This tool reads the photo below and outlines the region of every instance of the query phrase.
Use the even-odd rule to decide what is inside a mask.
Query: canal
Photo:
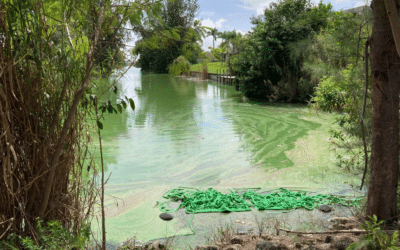
[[[349,185],[359,185],[360,178],[345,173],[336,166],[334,153],[331,149],[329,129],[336,128],[332,114],[309,112],[306,105],[294,104],[270,104],[247,99],[232,86],[225,86],[212,81],[204,82],[189,81],[185,79],[168,75],[142,74],[138,68],[131,68],[118,84],[118,93],[110,98],[125,96],[134,99],[136,106],[135,112],[129,109],[121,114],[106,115],[102,132],[106,169],[106,177],[110,176],[105,188],[106,196],[106,217],[107,241],[111,244],[116,244],[134,236],[139,240],[144,241],[177,235],[193,234],[188,223],[192,215],[179,211],[170,213],[176,217],[170,221],[164,221],[159,218],[160,210],[155,206],[165,192],[178,187],[198,188],[204,190],[211,188],[227,193],[234,188],[260,188],[264,190],[275,190],[281,188],[292,190],[302,190],[315,194],[345,194],[358,195]],[[207,215],[196,214],[192,222],[198,238],[210,232],[208,226],[227,215],[211,213]],[[93,231],[99,230],[98,222],[93,222]],[[100,162],[98,151],[96,152],[98,163]]]

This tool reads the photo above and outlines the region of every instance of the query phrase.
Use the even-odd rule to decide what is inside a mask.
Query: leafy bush
[[[180,56],[174,60],[172,64],[168,66],[169,72],[169,74],[175,75],[177,76],[183,74],[181,73],[185,73],[187,75],[191,74],[190,73],[190,63],[185,57],[181,56]]]
[[[366,221],[365,224],[360,226],[369,233],[359,241],[351,244],[346,250],[359,250],[365,247],[369,250],[383,249],[388,250],[399,250],[400,248],[397,247],[399,243],[398,238],[398,233],[399,232],[395,231],[391,238],[388,238],[384,231],[380,230],[380,226],[378,226],[384,222],[383,220],[377,222],[377,216],[373,214],[373,217],[369,216],[373,223]]]
[[[9,235],[6,241],[0,242],[0,249],[8,249],[12,250],[19,249],[17,246],[19,245],[23,247],[23,249],[33,250],[50,249],[85,249],[85,244],[89,241],[91,234],[90,225],[83,226],[75,236],[62,227],[61,223],[57,221],[51,221],[47,222],[47,226],[43,227],[40,221],[37,219],[38,238],[37,239],[40,246],[36,245],[34,240],[30,236],[24,237],[14,234]]]
[[[337,82],[334,81],[332,77],[323,77],[320,83],[315,89],[315,95],[312,99],[312,101],[315,101],[315,106],[319,109],[324,111],[331,112],[334,110],[338,111],[343,109],[344,101],[344,92]]]

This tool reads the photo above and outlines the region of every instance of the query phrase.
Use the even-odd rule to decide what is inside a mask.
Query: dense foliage
[[[315,83],[308,72],[303,69],[303,63],[304,59],[303,55],[294,56],[291,52],[291,46],[296,43],[305,39],[310,39],[318,32],[320,28],[324,27],[332,6],[320,3],[317,7],[313,7],[308,0],[287,0],[271,4],[269,9],[266,9],[264,15],[253,19],[252,22],[256,26],[252,28],[249,37],[239,50],[243,51],[238,55],[239,59],[235,63],[234,68],[238,76],[236,82],[237,89],[243,91],[246,96],[267,99],[274,101],[280,100],[289,102],[306,100],[312,92]]]
[[[294,51],[301,51],[307,55],[304,65],[307,70],[311,72],[314,77],[319,79],[325,77],[317,88],[313,100],[316,102],[314,106],[328,112],[334,111],[345,112],[347,117],[341,119],[340,125],[347,124],[351,134],[360,136],[359,117],[364,94],[365,76],[364,52],[366,39],[371,35],[371,10],[363,13],[357,14],[337,12],[333,13],[331,19],[327,22],[327,26],[308,44],[304,46],[298,46]],[[368,132],[370,129],[370,122],[371,108],[370,95],[368,94],[365,120]],[[341,93],[335,96],[335,101],[326,93]],[[329,78],[330,85],[326,84]]]
[[[189,75],[190,73],[190,64],[188,60],[186,60],[184,56],[179,56],[178,58],[174,60],[172,64],[169,65],[168,70],[169,68],[169,73],[176,76],[183,74],[185,75]]]
[[[196,12],[199,8],[196,0],[177,0],[175,1],[164,1],[161,13],[161,18],[157,19],[150,17],[144,18],[141,24],[134,26],[134,31],[140,35],[141,39],[136,43],[136,47],[134,51],[134,55],[140,55],[137,65],[144,71],[150,71],[156,73],[168,73],[168,65],[172,63],[178,56],[183,55],[192,63],[196,63],[202,51],[200,45],[196,42],[201,40],[201,30],[198,30],[199,22],[194,20]],[[167,39],[161,42],[155,38],[150,31],[156,31],[165,34],[172,34],[175,39]]]
[[[44,244],[52,244],[53,238],[42,239],[37,237],[41,228],[36,223],[35,218],[45,222],[58,221],[49,226],[49,230],[56,231],[76,243],[85,244],[86,239],[79,238],[93,214],[98,192],[96,182],[98,169],[89,146],[91,126],[90,118],[97,122],[98,128],[103,128],[99,120],[104,112],[120,112],[129,105],[134,108],[133,100],[126,97],[114,109],[110,100],[101,103],[97,101],[102,93],[98,93],[98,87],[107,84],[105,93],[111,91],[118,93],[114,83],[106,79],[123,60],[122,47],[127,35],[124,30],[129,20],[131,24],[139,23],[144,11],[149,16],[158,17],[161,9],[158,1],[145,0],[131,1],[118,1],[76,0],[36,0],[22,1],[4,0],[0,4],[0,68],[4,69],[0,75],[0,149],[0,163],[0,241],[11,235],[19,235],[13,243],[20,245],[25,243],[30,246]],[[173,39],[172,34],[166,34],[167,39]],[[154,40],[162,37],[156,34]],[[48,231],[41,231],[48,237]],[[25,241],[18,243],[18,238]]]

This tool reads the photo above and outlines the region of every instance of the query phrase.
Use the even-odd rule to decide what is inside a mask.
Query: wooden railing
[[[233,80],[236,78],[234,77],[236,76],[227,74],[227,72],[222,70],[218,72],[220,73],[207,73],[206,77],[205,75],[204,77],[203,72],[195,71],[190,71],[190,76],[205,79],[212,80],[218,82],[216,83],[220,83],[228,85],[233,85]]]

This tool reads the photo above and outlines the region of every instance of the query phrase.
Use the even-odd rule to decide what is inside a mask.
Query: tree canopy
[[[332,6],[321,3],[317,7],[312,6],[309,0],[288,0],[270,4],[270,9],[266,9],[263,15],[252,19],[254,26],[246,42],[241,49],[243,52],[239,54],[239,59],[234,67],[238,75],[236,82],[237,89],[243,91],[246,96],[274,100],[281,100],[289,102],[294,101],[304,101],[312,92],[314,85],[311,81],[308,73],[302,68],[303,60],[302,54],[296,57],[291,56],[291,45],[296,42],[306,39],[310,39],[321,28],[325,26]]]
[[[142,37],[137,41],[134,55],[140,55],[138,66],[144,71],[151,71],[157,73],[168,73],[168,67],[178,56],[183,55],[192,63],[196,63],[202,49],[198,43],[201,39],[203,29],[198,21],[194,19],[199,6],[196,0],[176,0],[174,1],[164,1],[162,7],[160,18],[149,17],[145,17],[140,24],[133,25],[133,30]],[[152,32],[158,32],[173,39],[167,38],[159,40]]]

